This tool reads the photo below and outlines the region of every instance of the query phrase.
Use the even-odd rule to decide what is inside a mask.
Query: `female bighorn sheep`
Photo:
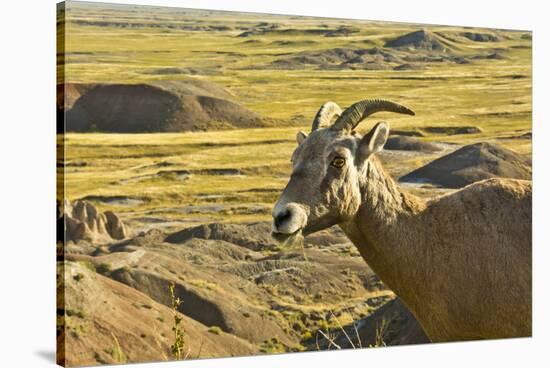
[[[302,132],[297,135],[298,146],[292,155],[292,174],[273,210],[273,236],[281,240],[293,237],[300,233],[306,235],[338,224],[358,249],[365,260],[387,286],[397,294],[416,317],[431,340],[435,342],[461,340],[531,336],[531,182],[510,179],[491,179],[475,183],[453,193],[428,201],[424,201],[401,190],[385,171],[375,154],[383,149],[390,128],[386,122],[380,122],[363,138],[354,133],[354,128],[368,116],[380,110],[415,115],[408,108],[386,100],[364,100],[352,105],[342,113],[336,104],[329,102],[323,105],[316,116],[309,136]],[[339,116],[330,127],[320,128],[324,124],[330,124],[334,116]]]

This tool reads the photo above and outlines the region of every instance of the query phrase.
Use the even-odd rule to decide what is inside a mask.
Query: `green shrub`
[[[126,356],[122,350],[117,338],[116,337],[113,332],[111,333],[114,343],[113,347],[111,348],[109,352],[115,362],[120,363],[127,363],[128,360]]]
[[[79,310],[66,309],[65,312],[65,314],[69,317],[73,317],[73,316],[77,317],[81,319],[84,319],[85,317],[84,312]]]
[[[171,346],[171,351],[176,360],[186,359],[182,355],[185,343],[184,336],[185,332],[180,326],[182,319],[178,313],[178,307],[182,302],[179,297],[175,297],[175,284],[171,283],[169,286],[170,297],[174,320],[174,324],[172,330],[174,333],[174,342]]]
[[[283,353],[288,351],[287,347],[276,338],[272,338],[268,340],[266,340],[262,343],[260,347],[260,351],[264,353]]]
[[[111,267],[110,264],[105,263],[101,263],[96,267],[96,271],[101,274],[105,274],[110,272],[111,271]]]
[[[221,334],[222,331],[220,327],[216,326],[211,326],[208,330],[208,332],[218,335]]]

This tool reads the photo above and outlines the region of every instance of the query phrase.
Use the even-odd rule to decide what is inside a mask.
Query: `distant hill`
[[[427,182],[451,188],[459,188],[477,181],[497,177],[521,179],[530,180],[532,171],[530,160],[524,156],[503,147],[485,142],[465,146],[426,165],[400,178],[401,182]]]
[[[429,50],[433,50],[442,51],[446,49],[444,42],[440,37],[429,31],[424,29],[406,34],[386,42],[385,47],[394,48],[411,48]]]
[[[65,100],[58,97],[58,123],[62,125],[62,111],[66,110],[66,130],[76,132],[110,132],[127,133],[150,132],[174,132],[223,128],[243,128],[269,125],[270,121],[233,101],[233,97],[227,90],[213,83],[201,80],[190,79],[182,81],[167,81],[136,84],[68,84],[60,88],[65,91]]]

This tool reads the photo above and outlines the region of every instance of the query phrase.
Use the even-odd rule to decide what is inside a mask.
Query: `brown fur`
[[[472,184],[459,191],[425,203],[416,197],[401,192],[375,158],[371,158],[367,170],[367,180],[363,181],[363,201],[355,219],[340,225],[358,248],[362,256],[387,285],[400,296],[419,321],[432,341],[446,341],[531,336],[531,182],[518,180],[491,179]]]
[[[274,232],[280,235],[302,232],[308,234],[338,223],[357,247],[365,260],[380,277],[403,301],[417,318],[432,341],[448,341],[526,336],[531,336],[531,182],[508,179],[491,179],[475,183],[451,194],[426,202],[400,190],[374,154],[382,148],[388,133],[387,123],[380,123],[364,138],[324,129],[313,132],[298,147],[293,155],[293,175],[274,208],[274,219],[287,211],[287,217],[274,224]],[[346,164],[341,169],[329,165],[335,156],[345,158]]]

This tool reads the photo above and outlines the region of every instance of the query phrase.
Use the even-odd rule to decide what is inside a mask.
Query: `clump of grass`
[[[311,339],[313,337],[312,333],[308,330],[306,330],[302,333],[301,338],[302,342],[303,341]]]
[[[264,353],[272,353],[270,354],[277,353],[282,353],[287,352],[287,347],[281,342],[276,338],[275,337],[268,340],[265,340],[262,344],[260,348],[260,351]]]
[[[112,357],[115,362],[120,363],[127,363],[127,358],[123,351],[116,336],[111,331],[111,334],[113,338],[114,344],[110,351],[110,353]]]
[[[208,330],[208,332],[218,335],[221,334],[222,331],[220,327],[216,326],[211,326]]]
[[[101,274],[106,274],[110,272],[111,270],[111,265],[107,263],[102,263],[97,266],[96,267],[96,271]]]
[[[68,317],[72,317],[74,316],[80,318],[80,319],[84,319],[85,317],[84,312],[80,310],[65,309],[65,313]]]
[[[78,264],[82,265],[84,267],[93,272],[97,272],[96,267],[92,262],[88,261],[78,261]]]
[[[386,319],[382,319],[381,323],[377,326],[375,340],[374,344],[370,344],[369,347],[385,347],[386,345],[385,340],[384,342],[384,337],[386,334],[389,324],[387,320]]]
[[[84,275],[81,273],[76,274],[74,277],[73,275],[73,279],[77,282],[78,282],[84,278]]]
[[[185,333],[184,329],[180,326],[183,318],[179,316],[178,312],[178,308],[182,302],[179,297],[175,297],[175,286],[172,282],[169,287],[170,296],[171,300],[171,306],[173,311],[174,323],[172,327],[172,331],[174,332],[174,343],[170,346],[172,354],[176,360],[181,360],[186,358],[182,355],[185,343],[184,335]]]

